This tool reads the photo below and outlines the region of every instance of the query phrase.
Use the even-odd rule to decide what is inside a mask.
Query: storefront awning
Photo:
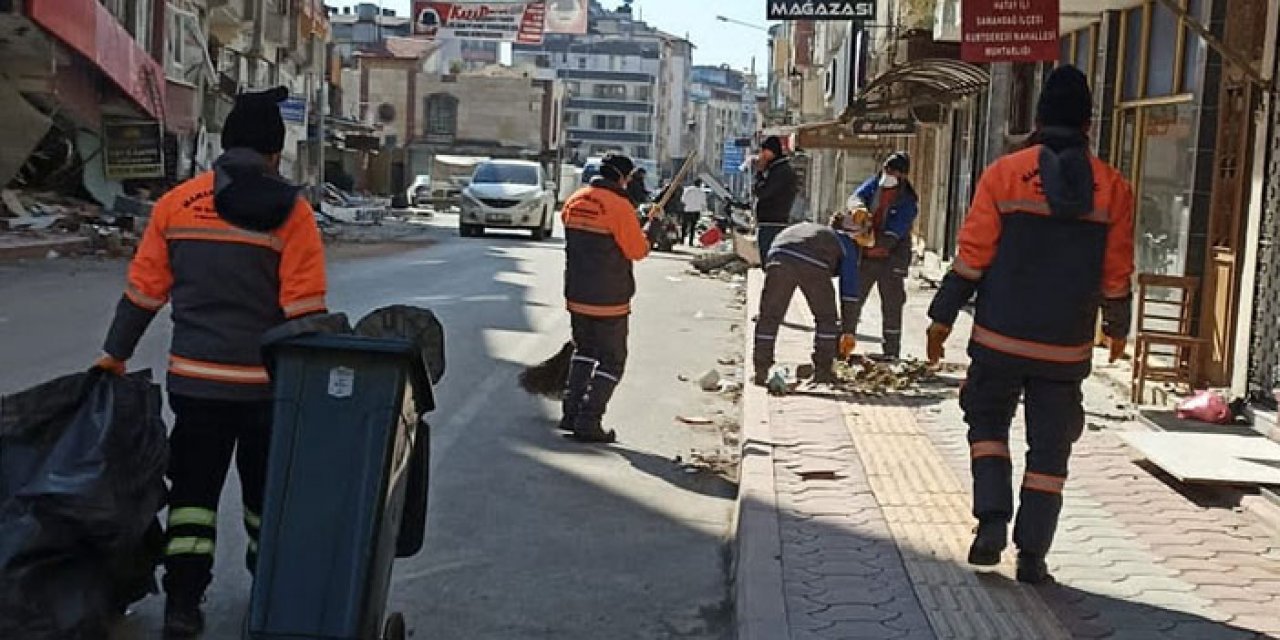
[[[929,58],[914,61],[898,66],[878,76],[859,92],[857,99],[851,102],[839,118],[838,122],[847,123],[857,116],[874,113],[884,113],[918,106],[950,103],[984,90],[990,82],[990,74],[981,67],[957,60]]]

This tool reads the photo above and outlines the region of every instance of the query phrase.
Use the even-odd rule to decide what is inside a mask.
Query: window
[[[650,156],[649,147],[645,145],[634,146],[633,152],[634,158],[649,158]]]
[[[1142,39],[1143,7],[1138,7],[1128,11],[1124,14],[1125,34],[1125,49],[1123,57],[1124,74],[1122,88],[1122,97],[1125,101],[1140,98],[1140,78],[1143,44]]]
[[[625,85],[613,84],[599,84],[594,86],[594,97],[598,99],[607,99],[622,100],[626,99],[627,93],[627,88]]]
[[[568,91],[570,96],[573,97],[581,95],[581,83],[577,81],[570,81],[566,83],[566,87]]]
[[[1151,19],[1149,39],[1149,63],[1145,92],[1147,96],[1173,95],[1174,91],[1174,79],[1176,70],[1178,18],[1166,7],[1158,3],[1151,7]]]
[[[643,132],[652,132],[652,118],[649,116],[637,116],[635,120],[636,126],[636,131]]]
[[[597,115],[593,119],[593,127],[598,130],[620,131],[626,129],[626,120],[625,116]]]
[[[173,81],[187,83],[195,82],[201,66],[205,64],[203,48],[199,39],[198,18],[195,14],[178,9],[169,3],[166,7],[167,18],[166,29],[166,77]]]
[[[476,169],[472,179],[472,184],[505,184],[540,185],[538,166],[519,164],[493,163],[481,163]]]
[[[652,87],[649,85],[640,85],[635,88],[634,96],[637,101],[646,102],[650,101],[652,94]]]
[[[587,66],[588,61],[586,56],[578,56],[578,69],[585,70]]]
[[[580,112],[574,112],[566,111],[564,115],[564,122],[567,127],[578,127],[580,122]]]
[[[439,93],[430,95],[425,98],[425,133],[429,141],[433,138],[451,138],[455,136],[457,131],[458,99],[450,94]]]

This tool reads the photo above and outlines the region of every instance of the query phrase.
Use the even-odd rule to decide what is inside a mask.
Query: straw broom
[[[539,395],[555,400],[562,400],[575,346],[571,340],[565,343],[555,355],[535,365],[526,368],[519,376],[518,381],[522,389],[533,395]],[[664,208],[691,168],[698,153],[694,152],[687,158],[663,197],[655,206],[659,209]]]

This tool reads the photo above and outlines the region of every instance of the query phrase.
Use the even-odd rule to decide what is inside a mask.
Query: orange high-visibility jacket
[[[649,252],[649,243],[638,220],[636,210],[626,193],[615,183],[597,176],[590,185],[576,192],[563,206],[562,213],[566,234],[565,298],[569,312],[599,318],[625,317],[630,314],[630,303],[636,289],[633,273],[633,262],[645,258]]]
[[[976,293],[975,323],[969,350],[971,357],[1070,379],[1089,375],[1098,310],[1102,308],[1106,335],[1123,338],[1128,334],[1131,315],[1131,278],[1134,271],[1134,199],[1131,187],[1118,171],[1088,153],[1081,139],[1062,152],[1040,144],[999,159],[984,172],[959,236],[959,252],[930,310],[932,320],[951,326],[962,306]]]
[[[236,193],[234,177],[222,206],[240,208],[237,214],[221,215],[215,203],[215,172],[208,172],[176,187],[156,203],[152,217],[128,273],[128,285],[105,344],[106,353],[127,361],[155,314],[170,301],[174,325],[167,387],[173,393],[214,399],[255,400],[271,398],[268,374],[260,355],[263,333],[289,319],[326,311],[326,282],[323,247],[311,207],[297,196],[298,189],[267,175],[241,179],[242,193]],[[231,223],[228,218],[259,227],[255,230]]]

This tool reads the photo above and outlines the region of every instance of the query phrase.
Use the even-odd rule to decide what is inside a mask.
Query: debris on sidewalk
[[[927,362],[915,360],[905,360],[894,363],[876,362],[870,359],[862,359],[853,364],[843,363],[836,363],[836,374],[840,381],[839,387],[847,391],[870,396],[883,396],[889,394],[897,394],[918,390],[920,383],[936,379],[936,373]]]
[[[701,275],[711,277],[718,277],[722,276],[731,277],[744,275],[749,271],[750,265],[738,255],[733,253],[713,253],[694,258],[691,262],[691,266]]]
[[[717,370],[712,369],[699,378],[699,387],[704,391],[710,392],[720,390],[721,376]]]
[[[685,424],[695,426],[705,426],[714,424],[714,420],[708,417],[702,416],[687,416],[682,415],[677,416],[677,420]]]
[[[680,465],[688,473],[695,473],[706,472],[727,478],[732,478],[736,474],[737,460],[732,456],[718,449],[710,452],[695,450],[691,451],[688,461],[683,461],[680,456],[675,456],[675,462]]]
[[[68,240],[67,250],[71,252],[84,248],[114,257],[127,255],[138,244],[136,216],[133,212],[106,211],[100,205],[54,192],[3,189],[0,194],[0,230],[12,246],[49,244]],[[47,258],[59,257],[46,254]]]

